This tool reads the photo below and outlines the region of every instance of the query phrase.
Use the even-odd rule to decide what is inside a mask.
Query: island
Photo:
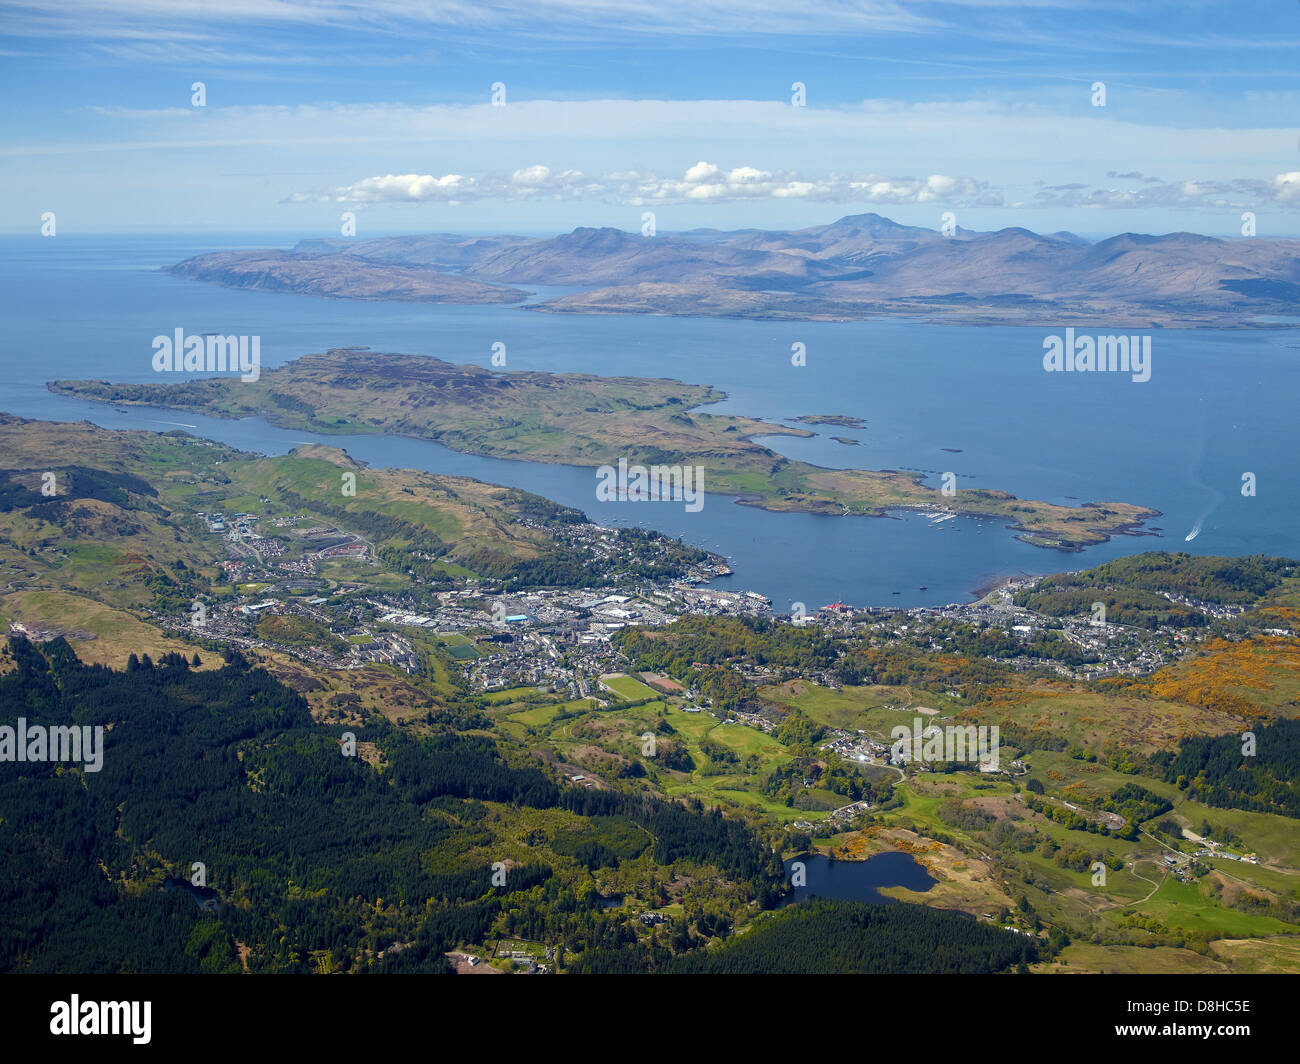
[[[846,415],[805,415],[788,419],[786,419],[800,424],[825,425],[848,428],[865,428],[867,423],[864,419]]]
[[[950,236],[869,213],[799,230],[663,233],[651,237],[610,228],[583,227],[551,237],[426,234],[368,239],[311,239],[287,249],[224,251],[197,256],[166,268],[177,276],[233,287],[365,300],[511,304],[538,313],[667,315],[798,321],[855,321],[896,317],[957,324],[1054,325],[1065,320],[1124,332],[1157,328],[1278,328],[1293,311],[1300,288],[1293,273],[1300,242],[1281,239],[1228,240],[1188,233],[1153,235],[1123,233],[1094,244],[1070,233],[1038,234],[1019,227],[983,233],[962,229]],[[577,291],[529,303],[519,286],[570,286]]]
[[[332,257],[300,257],[284,251],[234,252],[211,253],[176,265],[168,271],[182,277],[212,282],[228,288],[294,293],[333,298],[403,302],[451,303],[464,305],[518,303],[530,295],[525,291],[436,271],[409,268],[396,264],[377,264],[363,259]]]
[[[922,483],[920,474],[888,470],[831,469],[789,459],[755,442],[755,436],[811,436],[810,432],[743,417],[712,415],[699,408],[727,398],[715,388],[672,380],[535,372],[500,372],[436,359],[350,347],[310,355],[263,373],[258,381],[212,378],[173,384],[133,384],[86,380],[52,381],[47,387],[57,394],[124,405],[158,406],[235,419],[263,417],[273,424],[327,434],[377,433],[431,439],[460,452],[497,458],[598,467],[626,458],[629,463],[700,466],[707,492],[737,496],[740,503],[774,511],[880,516],[891,510],[941,508],[955,513],[1003,519],[1028,544],[1073,552],[1120,534],[1142,534],[1141,525],[1159,511],[1126,502],[1092,502],[1075,508],[1019,498],[1004,491],[960,488],[951,496]]]

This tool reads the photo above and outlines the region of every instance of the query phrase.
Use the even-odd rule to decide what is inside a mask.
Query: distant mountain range
[[[799,320],[858,320],[881,316],[914,317],[960,322],[1027,324],[1089,323],[1118,328],[1251,326],[1268,317],[1294,315],[1300,303],[1300,240],[1224,239],[1181,233],[1156,236],[1123,234],[1094,244],[1067,232],[1043,236],[1019,227],[984,233],[958,229],[950,236],[865,213],[801,231],[699,230],[646,237],[610,228],[581,228],[553,238],[475,237],[440,234],[360,240],[332,239],[304,240],[291,250],[221,252],[195,257],[170,268],[177,275],[234,287],[356,299],[463,303],[522,303],[529,285],[580,287],[586,291],[529,304],[529,309],[549,312],[690,315]]]

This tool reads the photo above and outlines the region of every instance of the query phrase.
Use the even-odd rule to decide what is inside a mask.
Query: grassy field
[[[1174,810],[1155,819],[1169,818],[1196,831],[1205,820],[1214,828],[1229,828],[1244,841],[1232,848],[1237,852],[1255,852],[1260,856],[1261,866],[1236,865],[1238,874],[1253,881],[1271,866],[1300,870],[1300,829],[1293,820],[1274,814],[1211,807],[1185,798],[1172,783],[1144,776],[1133,777],[1112,770],[1101,764],[1078,761],[1061,752],[1036,751],[1025,758],[1031,769],[1029,776],[1043,783],[1046,792],[1091,809],[1101,798],[1127,783],[1134,782],[1171,802]]]
[[[490,705],[500,705],[541,701],[550,701],[551,697],[534,687],[520,687],[486,692],[481,696]]]
[[[891,729],[897,726],[912,727],[913,717],[920,715],[928,720],[939,720],[956,712],[961,703],[945,698],[940,698],[905,687],[847,685],[838,692],[804,680],[794,680],[778,685],[759,688],[759,694],[764,700],[786,709],[798,709],[813,720],[830,728],[852,731],[862,730],[877,740],[889,740]],[[935,710],[934,715],[921,710]]]
[[[457,662],[461,662],[473,660],[481,656],[480,651],[470,638],[458,633],[436,633],[436,640],[450,658]]]
[[[1157,921],[1172,933],[1195,933],[1242,938],[1300,932],[1300,926],[1269,915],[1238,910],[1231,900],[1241,894],[1300,899],[1300,873],[1211,858],[1202,862],[1217,870],[1202,880],[1184,883],[1169,874],[1162,858],[1171,851],[1144,835],[1132,841],[1073,830],[1028,810],[1015,793],[1013,780],[984,781],[969,773],[913,777],[895,790],[903,805],[879,818],[886,824],[909,828],[924,836],[950,839],[962,852],[978,855],[988,851],[988,841],[944,820],[939,809],[955,800],[1031,830],[1037,843],[1031,850],[1003,854],[1013,885],[1018,883],[1044,922],[1111,936],[1148,937],[1152,932],[1127,926],[1128,917]],[[1030,755],[1056,791],[1084,801],[1084,795],[1101,796],[1134,778],[1062,755]],[[1063,852],[1079,849],[1108,864],[1104,885],[1094,885],[1091,870],[1075,871],[1061,866],[1042,846],[1047,839]],[[1136,963],[1159,964],[1154,954],[1144,959],[1124,948],[1110,960],[1121,971]],[[1176,814],[1163,814],[1200,825],[1201,810],[1184,803]],[[978,895],[966,896],[960,889],[953,894],[958,906],[976,914]],[[1139,777],[1139,784],[1176,799],[1173,786]],[[1252,814],[1243,814],[1232,820],[1262,838],[1268,831],[1250,823]],[[1215,819],[1225,811],[1211,809],[1207,814],[1213,825],[1228,818]],[[1223,889],[1210,889],[1216,879]],[[1298,836],[1291,823],[1290,837]],[[1285,834],[1288,825],[1276,825]]]
[[[1073,972],[1115,974],[1197,974],[1207,972],[1230,972],[1233,967],[1214,956],[1207,957],[1190,950],[1167,947],[1148,947],[1101,945],[1084,942],[1077,942],[1067,946],[1055,960],[1030,966],[1035,973],[1069,973]]]
[[[491,702],[496,729],[504,735],[531,748],[549,750],[566,763],[601,779],[617,773],[635,759],[641,761],[655,787],[668,797],[697,797],[709,804],[747,810],[782,824],[801,818],[820,819],[826,811],[794,809],[761,794],[761,783],[767,772],[789,760],[789,751],[771,736],[743,725],[724,723],[708,712],[684,713],[676,700],[658,696],[643,705],[625,705],[657,694],[636,679],[624,676],[611,679],[624,701],[599,710],[593,700],[526,702],[522,698],[531,688],[505,692]],[[643,737],[649,731],[665,742],[681,745],[697,767],[691,772],[674,771],[642,753]],[[738,763],[713,763],[703,751],[706,739],[734,752]],[[806,792],[829,809],[846,803],[843,797],[815,788]],[[671,732],[659,731],[660,720],[666,722]]]
[[[1046,792],[1089,807],[1125,783],[1136,782],[1145,788],[1173,802],[1180,800],[1180,794],[1175,787],[1160,780],[1147,777],[1136,778],[1116,771],[1099,762],[1091,762],[1071,758],[1066,752],[1034,750],[1023,758],[1031,771],[1026,779],[1037,779],[1044,784]]]
[[[80,660],[123,670],[131,654],[147,654],[156,661],[167,653],[176,652],[190,659],[197,649],[190,643],[166,635],[157,628],[140,620],[131,612],[111,607],[86,596],[60,591],[25,591],[0,595],[0,631],[7,631],[8,624],[17,621],[44,626],[63,632]],[[222,665],[221,657],[213,651],[201,650],[200,657],[206,669]]]
[[[602,685],[626,701],[634,701],[644,699],[661,697],[659,693],[640,680],[625,674],[613,674],[600,677]]]
[[[1294,974],[1300,970],[1300,937],[1296,936],[1249,939],[1240,940],[1223,939],[1212,942],[1211,947],[1213,956],[1231,965],[1234,970],[1241,972],[1267,974],[1279,973]]]
[[[591,699],[582,699],[573,701],[548,704],[509,714],[507,719],[524,725],[531,729],[540,729],[551,723],[558,716],[564,713],[586,712],[595,708],[595,701]]]
[[[1169,927],[1187,931],[1209,931],[1229,938],[1247,938],[1286,932],[1296,933],[1300,928],[1269,916],[1247,914],[1230,909],[1208,895],[1204,886],[1198,883],[1184,883],[1168,877],[1153,897],[1140,905],[1141,915],[1155,919]],[[1118,910],[1105,915],[1107,919],[1117,920],[1121,917]]]

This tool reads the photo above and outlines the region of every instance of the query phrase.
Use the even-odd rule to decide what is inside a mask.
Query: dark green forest
[[[752,929],[714,949],[690,952],[656,964],[650,950],[640,949],[611,955],[603,951],[584,957],[582,970],[591,973],[625,972],[655,970],[683,974],[866,974],[996,973],[1039,960],[1038,947],[1031,938],[978,922],[968,916],[909,905],[884,905],[811,899],[759,920]]]
[[[606,915],[543,864],[511,868],[506,888],[491,885],[491,870],[433,857],[492,842],[482,823],[485,801],[564,810],[592,819],[615,848],[581,854],[584,863],[638,852],[651,840],[656,863],[697,862],[741,885],[763,907],[780,900],[781,866],[744,822],[711,810],[619,793],[561,787],[539,767],[508,765],[492,739],[444,733],[417,740],[380,721],[357,734],[381,747],[389,762],[381,774],[360,758],[342,757],[336,732],[313,724],[302,697],[232,652],[219,670],[197,670],[181,655],[133,661],[126,672],[81,664],[63,639],[39,646],[14,638],[5,650],[15,667],[0,680],[0,722],[107,727],[102,769],[92,773],[66,763],[3,763],[0,770],[0,971],[157,972],[238,971],[236,943],[244,944],[250,971],[283,972],[325,970],[444,971],[446,949],[483,939],[504,912],[515,931],[563,941],[570,952],[631,945],[637,936],[621,917]],[[208,891],[190,890],[191,864],[206,865]],[[377,955],[399,940],[405,948]]]
[[[1189,738],[1183,742],[1177,752],[1158,752],[1151,761],[1167,782],[1176,783],[1194,799],[1219,808],[1234,808],[1300,818],[1300,732],[1300,720],[1283,719],[1274,723],[1253,728],[1255,747],[1253,754],[1244,753],[1245,743],[1240,735]]]

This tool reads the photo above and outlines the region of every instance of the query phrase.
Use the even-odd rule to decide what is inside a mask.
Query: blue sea
[[[735,573],[719,585],[762,592],[782,611],[794,604],[918,605],[969,601],[973,590],[1001,577],[1082,568],[1139,551],[1165,549],[1207,554],[1299,554],[1300,480],[1296,471],[1296,403],[1300,393],[1300,330],[1152,330],[1152,379],[1138,384],[1122,373],[1048,374],[1042,368],[1043,337],[1078,324],[1067,320],[1043,328],[961,327],[892,320],[862,323],[778,323],[682,318],[553,315],[515,307],[463,307],[357,302],[228,289],[173,277],[158,270],[194,254],[231,248],[292,246],[297,235],[167,235],[0,239],[0,295],[4,316],[0,410],[25,416],[158,431],[179,427],[253,451],[277,455],[309,440],[334,444],[375,465],[463,474],[520,487],[579,508],[600,523],[652,527],[727,556]],[[812,425],[813,439],[764,438],[783,455],[825,466],[923,471],[932,487],[952,472],[957,488],[986,487],[1074,506],[1101,500],[1129,501],[1159,510],[1151,536],[1118,536],[1105,544],[1069,555],[1019,543],[1000,521],[959,518],[937,523],[918,514],[865,518],[768,513],[715,494],[694,514],[679,503],[597,502],[593,470],[465,456],[426,441],[381,437],[318,437],[254,422],[225,422],[176,411],[120,409],[53,396],[44,385],[57,377],[153,382],[151,339],[175,331],[259,335],[264,369],[331,347],[356,345],[489,366],[494,343],[506,344],[507,369],[673,378],[717,387],[729,397],[708,410],[782,422],[801,415],[848,415],[865,421],[863,428]],[[791,365],[793,344],[805,345],[806,366]],[[1255,474],[1256,495],[1242,495],[1242,476]],[[534,302],[563,290],[535,289]]]

